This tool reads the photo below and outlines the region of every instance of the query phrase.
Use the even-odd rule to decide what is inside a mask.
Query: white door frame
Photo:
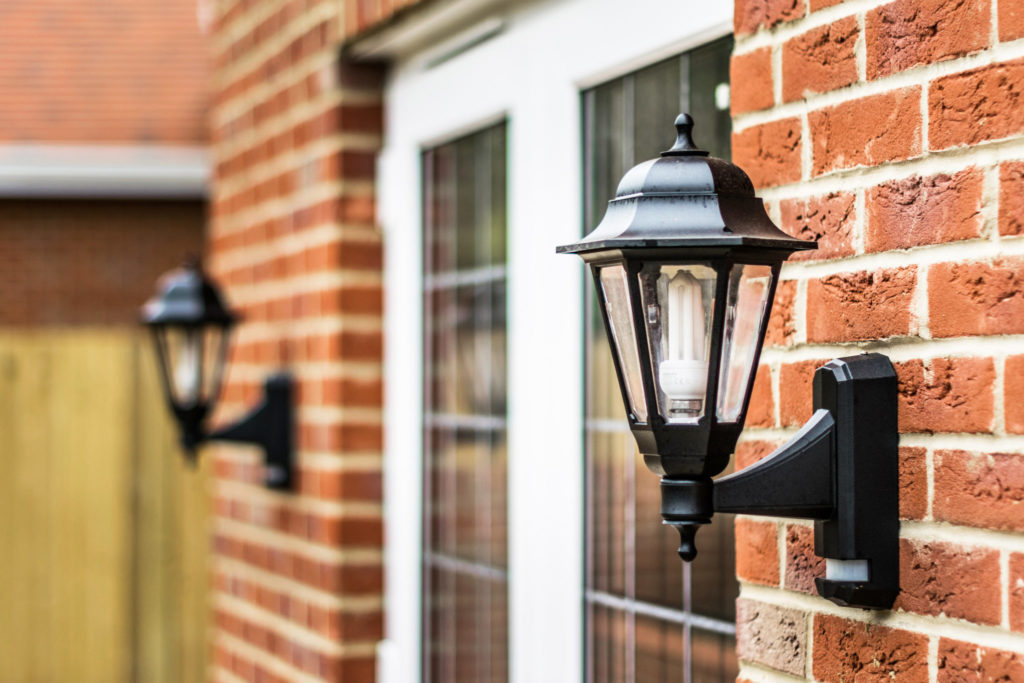
[[[546,2],[494,3],[494,12],[464,28],[470,48],[460,51],[457,42],[403,55],[398,45],[385,94],[386,134],[378,172],[378,215],[385,234],[386,345],[385,466],[385,520],[386,640],[380,649],[381,683],[414,683],[420,680],[422,495],[422,264],[420,159],[422,150],[504,119],[508,120],[508,388],[509,624],[510,680],[516,683],[564,683],[583,680],[583,648],[582,269],[578,258],[554,255],[555,245],[576,241],[581,235],[582,207],[580,90],[729,33],[733,3],[660,0],[553,0]]]

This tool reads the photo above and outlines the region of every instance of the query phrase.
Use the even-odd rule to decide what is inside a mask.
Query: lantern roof
[[[198,326],[208,324],[227,326],[233,324],[238,316],[228,309],[216,285],[205,277],[197,259],[189,259],[183,266],[164,274],[158,282],[156,295],[144,304],[142,311],[142,323],[153,326],[166,325]]]
[[[736,165],[715,157],[697,147],[692,138],[693,118],[684,113],[675,119],[677,138],[675,144],[658,158],[646,161],[634,167],[624,175],[602,221],[581,242],[556,247],[558,253],[586,253],[615,249],[701,247],[753,247],[781,252],[781,257],[798,250],[817,248],[816,242],[795,239],[778,228],[766,213],[762,200],[755,196],[753,185],[746,173]]]

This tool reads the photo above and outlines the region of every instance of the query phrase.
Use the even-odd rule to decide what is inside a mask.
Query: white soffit
[[[394,20],[353,40],[345,48],[349,56],[362,60],[379,60],[400,58],[411,53],[429,51],[431,57],[439,61],[497,33],[503,28],[504,22],[500,17],[515,9],[531,4],[535,0],[439,0],[412,7]]]
[[[0,198],[150,198],[201,199],[207,197],[210,166],[208,150],[202,147],[91,145],[0,144]]]

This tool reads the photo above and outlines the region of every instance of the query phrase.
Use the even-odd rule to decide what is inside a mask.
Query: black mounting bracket
[[[294,380],[289,373],[278,373],[266,378],[263,402],[237,423],[216,430],[206,435],[205,440],[216,440],[259,445],[264,449],[265,484],[268,488],[280,490],[291,490],[293,482],[294,458],[293,398],[294,390]]]
[[[838,605],[875,609],[890,609],[899,591],[899,561],[897,379],[890,360],[883,355],[873,353],[833,360],[817,370],[813,380],[814,415],[791,440],[758,463],[719,480],[662,480],[662,513],[666,522],[678,527],[681,537],[680,555],[687,561],[695,557],[694,535],[699,524],[708,522],[713,511],[815,520],[815,553],[826,559],[826,578],[816,578],[817,592]]]

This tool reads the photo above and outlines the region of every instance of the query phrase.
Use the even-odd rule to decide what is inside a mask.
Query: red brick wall
[[[812,527],[800,521],[742,518],[737,523],[738,573],[743,584],[738,633],[743,679],[760,680],[773,670],[812,680],[982,681],[1020,679],[1024,668],[1024,414],[1019,396],[1024,389],[1024,200],[1024,11],[1012,0],[903,0],[849,4],[836,0],[737,0],[735,7],[736,52],[732,72],[735,161],[747,169],[778,223],[793,235],[819,240],[820,249],[785,267],[752,409],[759,417],[740,445],[741,463],[754,462],[811,415],[810,375],[823,361],[863,349],[889,353],[900,379],[901,594],[891,614],[842,609],[815,597],[812,579],[824,570],[812,551]]]
[[[0,211],[0,326],[137,325],[140,304],[152,295],[157,277],[181,263],[185,254],[202,252],[206,204],[198,201],[125,201],[1,200]]]
[[[346,38],[377,28],[394,20],[411,8],[417,6],[425,5],[436,0],[344,0],[344,32]]]
[[[257,456],[251,450],[223,447],[215,449],[214,673],[218,680],[374,680],[376,646],[383,633],[381,477],[382,344],[381,240],[375,226],[373,178],[382,125],[382,69],[339,62],[346,4],[332,0],[235,1],[218,3],[214,34],[216,96],[213,117],[214,174],[209,264],[244,317],[235,343],[223,415],[236,414],[258,399],[263,377],[276,368],[287,368],[297,376],[298,485],[294,493],[274,493],[262,488]]]

